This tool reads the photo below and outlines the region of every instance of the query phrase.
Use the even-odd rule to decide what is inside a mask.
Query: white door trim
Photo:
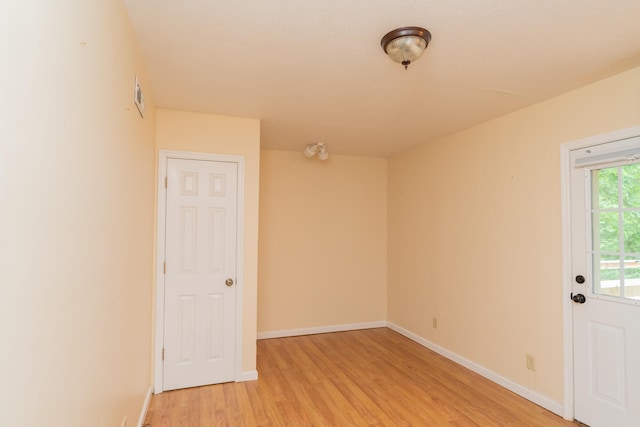
[[[640,136],[640,126],[636,126],[572,141],[562,144],[560,148],[561,166],[561,204],[562,246],[562,300],[563,324],[563,417],[568,420],[574,420],[574,389],[573,338],[573,319],[572,312],[573,304],[569,297],[572,291],[571,238],[571,197],[570,188],[571,172],[570,151],[600,144],[611,142],[622,139]]]
[[[155,288],[155,310],[154,371],[154,393],[159,393],[163,391],[163,371],[162,352],[164,336],[164,270],[166,202],[165,179],[167,172],[167,160],[170,158],[192,160],[200,160],[236,163],[238,167],[236,255],[237,270],[236,279],[236,320],[235,343],[235,381],[243,381],[242,364],[242,343],[243,271],[244,199],[244,157],[240,156],[192,152],[160,150],[158,156],[157,191],[156,269]]]

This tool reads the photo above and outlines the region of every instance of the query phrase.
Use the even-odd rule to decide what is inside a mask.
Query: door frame
[[[161,393],[163,389],[163,364],[162,355],[164,336],[164,294],[165,288],[164,263],[166,228],[166,197],[165,178],[167,174],[167,159],[177,159],[224,162],[237,164],[238,170],[236,231],[236,270],[235,345],[234,376],[236,382],[242,381],[242,333],[243,329],[242,320],[243,296],[243,265],[244,207],[244,157],[242,156],[194,152],[159,150],[158,155],[157,184],[157,196],[155,285],[155,302],[153,360],[154,393]]]
[[[640,125],[628,128],[622,129],[564,143],[560,147],[561,171],[561,218],[562,234],[562,291],[563,339],[563,419],[574,420],[574,370],[573,339],[573,303],[569,297],[573,288],[572,277],[571,227],[571,193],[570,189],[572,168],[570,158],[570,152],[577,149],[585,148],[590,146],[612,142],[622,139],[640,136]]]

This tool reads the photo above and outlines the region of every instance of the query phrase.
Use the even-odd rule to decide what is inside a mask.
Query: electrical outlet
[[[127,418],[128,417],[124,416],[122,422],[121,427],[126,427],[127,425]]]
[[[534,356],[530,355],[531,354],[526,354],[526,365],[527,369],[528,369],[535,372],[535,361]]]
[[[438,324],[437,317],[433,317],[432,320],[432,325],[434,329],[437,329],[438,328]]]

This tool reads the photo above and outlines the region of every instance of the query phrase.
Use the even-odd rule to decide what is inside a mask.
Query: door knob
[[[229,278],[225,281],[226,286],[230,287],[230,285],[231,287],[234,283],[233,279]]]
[[[571,298],[575,303],[584,304],[586,301],[586,299],[584,295],[583,294],[579,294],[573,295],[572,293]]]
[[[584,276],[580,275],[578,275],[575,277],[575,281],[579,284],[583,284],[585,281],[585,280]]]

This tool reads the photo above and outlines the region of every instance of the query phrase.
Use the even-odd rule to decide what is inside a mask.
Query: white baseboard
[[[386,327],[388,322],[384,321],[377,321],[375,322],[357,323],[328,326],[276,331],[264,332],[260,332],[256,335],[258,340],[265,339],[287,337],[306,335],[335,332]]]
[[[141,427],[144,423],[144,422],[150,402],[153,392],[153,387],[149,386],[141,411],[138,421],[136,425],[137,427]]]
[[[391,322],[387,322],[387,326],[391,329],[427,348],[459,364],[484,377],[536,404],[562,417],[563,415],[563,405],[545,396],[524,387],[482,366],[425,339]]]
[[[241,373],[241,377],[239,381],[237,382],[254,381],[258,379],[258,372],[257,370],[253,370],[251,371],[244,371]]]

